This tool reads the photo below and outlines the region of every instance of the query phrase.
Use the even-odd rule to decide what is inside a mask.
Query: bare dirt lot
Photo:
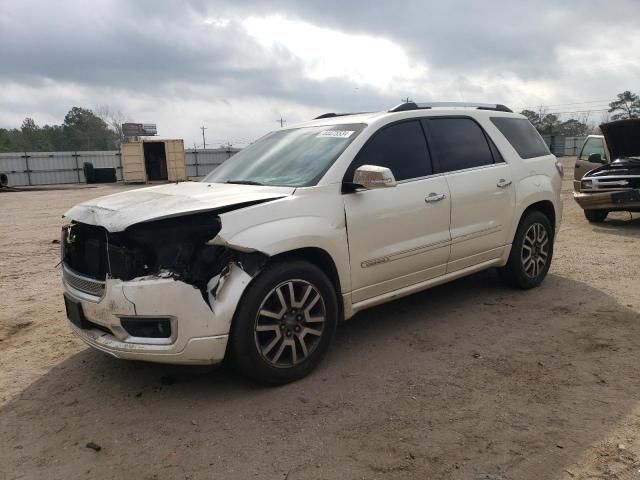
[[[228,369],[184,368],[120,361],[86,348],[67,328],[61,291],[57,240],[64,210],[77,202],[127,188],[120,186],[0,194],[0,479],[138,478],[143,479],[210,478],[323,479],[399,478],[504,480],[525,479],[640,479],[640,219],[621,212],[601,226],[589,225],[571,198],[570,178],[565,181],[565,213],[550,274],[540,289],[523,292],[502,287],[492,270],[361,313],[341,327],[327,360],[309,377],[292,385],[269,389],[255,387]],[[97,451],[86,446],[89,441],[102,447]]]

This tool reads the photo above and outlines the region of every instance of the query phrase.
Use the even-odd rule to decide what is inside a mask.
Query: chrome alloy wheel
[[[521,256],[522,263],[524,271],[529,277],[534,278],[538,276],[544,269],[547,263],[549,255],[549,238],[546,227],[540,223],[533,223],[527,230],[523,242]]]
[[[256,346],[262,357],[272,366],[282,368],[287,368],[298,364],[306,359],[317,347],[322,337],[325,325],[326,309],[324,300],[318,289],[306,280],[298,279],[292,279],[279,284],[267,294],[259,308],[255,321],[254,337]]]

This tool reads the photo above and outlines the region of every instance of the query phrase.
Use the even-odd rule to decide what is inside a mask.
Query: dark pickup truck
[[[587,159],[583,159],[582,151],[576,164],[576,178],[574,184],[574,198],[583,209],[588,222],[603,222],[610,211],[623,211],[640,212],[640,119],[628,119],[607,123],[600,126],[604,136],[603,152],[608,151],[611,162],[607,164],[606,157],[599,153],[591,153]],[[582,174],[582,168],[583,164],[601,165]],[[588,138],[583,150],[587,147]]]

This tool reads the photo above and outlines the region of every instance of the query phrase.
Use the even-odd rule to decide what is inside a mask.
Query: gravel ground
[[[523,293],[501,286],[492,270],[360,313],[339,329],[333,348],[324,363],[308,378],[285,387],[266,389],[249,384],[231,370],[167,366],[120,361],[85,347],[67,328],[61,294],[58,239],[62,213],[76,202],[128,188],[123,185],[0,194],[0,479],[138,478],[142,479],[211,478],[321,479],[426,478],[496,480],[533,479],[640,479],[640,218],[620,213],[599,227],[588,224],[572,199],[570,178],[564,185],[565,211],[551,272],[541,288]]]

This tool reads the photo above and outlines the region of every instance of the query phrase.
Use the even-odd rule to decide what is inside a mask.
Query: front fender
[[[317,248],[326,252],[333,259],[339,278],[342,292],[350,291],[351,287],[346,225],[344,217],[344,208],[338,193],[325,187],[316,187],[312,194],[303,192],[297,197],[280,200],[238,211],[222,214],[220,218],[222,227],[219,233],[210,243],[227,246],[233,249],[246,252],[257,251],[272,256],[304,248]],[[319,189],[328,190],[326,194]]]

